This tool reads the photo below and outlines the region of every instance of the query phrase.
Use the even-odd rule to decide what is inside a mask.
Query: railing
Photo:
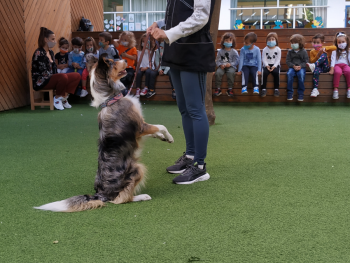
[[[260,10],[260,29],[264,28],[263,16],[268,14],[270,9],[279,9],[283,10],[288,9],[292,9],[293,11],[293,28],[295,29],[296,22],[300,23],[300,21],[296,19],[296,9],[302,9],[306,10],[312,8],[312,9],[319,8],[323,10],[329,7],[329,6],[283,6],[279,6],[277,7],[261,7],[241,8],[229,8],[229,10],[235,11],[252,10],[254,13],[250,16],[252,17],[256,14],[255,10]],[[305,21],[310,22],[308,19],[305,10]],[[291,24],[289,20],[284,18],[283,20],[285,20],[287,24]],[[315,17],[314,13],[316,12],[308,11]],[[249,17],[245,20],[245,21],[249,21]],[[258,21],[257,21],[252,25],[256,25]],[[265,11],[268,10],[268,12]],[[322,20],[321,23],[323,23]],[[241,15],[243,14],[242,12]]]

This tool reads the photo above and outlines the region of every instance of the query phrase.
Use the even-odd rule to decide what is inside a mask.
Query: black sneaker
[[[192,165],[189,165],[185,171],[180,175],[173,179],[173,183],[178,184],[191,184],[196,182],[208,180],[210,177],[210,176],[206,171],[206,164],[204,164],[203,169],[198,168],[198,164],[196,163]]]
[[[193,160],[189,158],[187,158],[185,151],[183,155],[176,161],[174,165],[170,166],[166,169],[167,171],[168,172],[174,174],[180,174],[185,171],[187,166],[192,164],[193,162]]]
[[[156,94],[157,93],[153,90],[149,90],[145,96],[146,98],[150,98]]]
[[[222,93],[220,88],[216,88],[214,94],[214,96],[218,97],[218,95],[219,97]]]
[[[266,97],[267,92],[266,89],[262,89],[260,95],[262,97]]]
[[[175,99],[176,99],[176,94],[174,88],[172,91],[172,98]]]
[[[226,94],[230,97],[233,97],[234,95],[233,90],[234,89],[230,88],[228,89]]]
[[[275,97],[279,97],[280,95],[280,93],[278,89],[275,89],[274,91],[274,95]]]

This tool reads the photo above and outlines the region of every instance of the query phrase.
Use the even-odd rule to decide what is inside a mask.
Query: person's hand
[[[160,76],[164,75],[164,71],[163,70],[159,70],[159,74]]]
[[[62,69],[68,68],[69,67],[68,64],[63,64],[62,67],[63,65]]]
[[[268,71],[272,71],[270,69],[270,66],[268,64],[266,67]]]
[[[323,50],[323,53],[327,53],[326,48],[321,49]]]
[[[145,71],[149,68],[147,67],[143,67],[142,66],[141,71]]]
[[[146,33],[150,33],[151,34],[152,33],[154,29],[158,28],[158,25],[155,21],[149,28],[148,26]]]
[[[114,39],[113,42],[114,47],[117,48],[120,44],[119,39]]]
[[[295,71],[298,71],[298,66],[294,65],[293,68]]]
[[[324,49],[321,49],[318,53],[319,58],[324,52]]]
[[[333,75],[334,73],[334,67],[331,67],[330,72],[329,70],[329,74]]]
[[[165,30],[158,29],[160,28],[155,28],[151,33],[152,37],[157,40],[159,41],[167,39],[165,40],[168,40],[168,38],[164,31]]]
[[[237,75],[242,75],[242,72],[240,71],[235,74]]]
[[[121,52],[121,57],[127,57],[127,55],[124,51],[122,54]]]
[[[258,75],[260,76],[261,75],[261,71],[258,71]]]
[[[223,69],[225,68],[225,65],[220,65],[220,68]]]
[[[270,67],[270,72],[271,72],[277,67],[274,66],[272,67]]]
[[[228,63],[225,65],[227,68],[231,67],[231,65],[232,64]]]

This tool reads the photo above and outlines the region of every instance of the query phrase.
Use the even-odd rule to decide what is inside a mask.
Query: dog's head
[[[126,88],[120,81],[120,79],[127,75],[126,68],[127,65],[124,60],[120,60],[116,61],[107,58],[107,54],[102,54],[99,59],[95,67],[92,67],[91,74],[91,93],[94,99],[91,105],[97,107],[112,95],[116,95]]]

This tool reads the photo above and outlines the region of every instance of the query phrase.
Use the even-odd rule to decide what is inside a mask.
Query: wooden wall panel
[[[71,8],[72,16],[71,20],[72,20],[71,26],[73,32],[78,30],[80,21],[83,16],[91,21],[92,25],[94,25],[94,31],[103,31],[104,29],[103,18],[104,18],[103,13],[103,0],[71,0]]]
[[[29,101],[26,73],[25,58],[25,43],[24,16],[23,18],[24,10],[24,0],[5,0],[0,2],[0,23],[1,27],[0,34],[0,58],[1,56],[0,65],[0,111],[11,109],[28,105]]]

